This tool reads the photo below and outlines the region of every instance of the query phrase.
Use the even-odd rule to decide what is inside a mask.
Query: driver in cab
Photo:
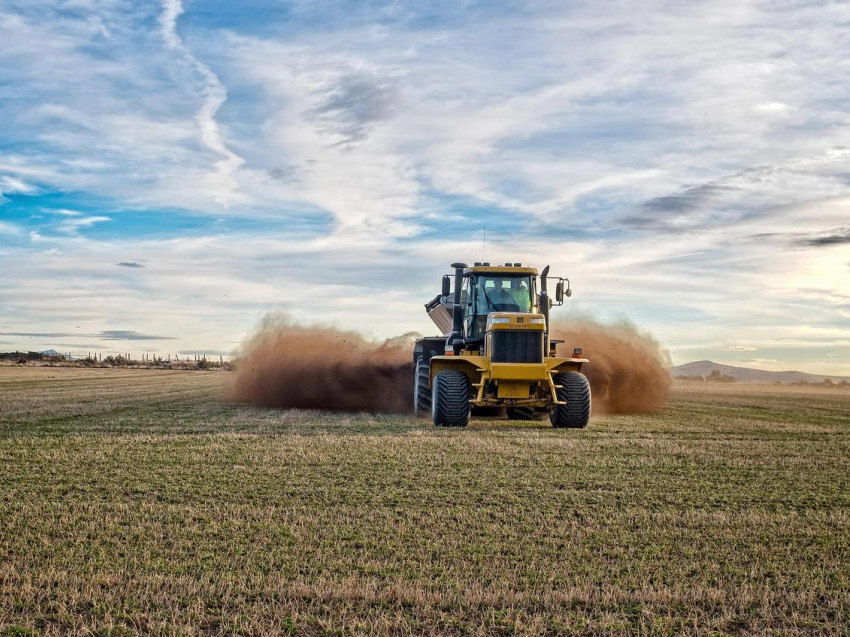
[[[530,297],[527,287],[521,279],[513,278],[508,280],[510,286],[505,288],[503,279],[495,279],[493,283],[493,289],[488,293],[488,297],[494,308],[500,311],[513,311],[526,312],[530,311]]]
[[[489,294],[491,301],[495,306],[497,310],[504,311],[515,311],[512,306],[515,305],[515,301],[509,291],[503,287],[503,281],[500,279],[495,279],[493,289]]]
[[[510,279],[510,295],[514,302],[518,307],[520,312],[529,312],[531,309],[531,303],[529,291],[525,280],[517,278]]]

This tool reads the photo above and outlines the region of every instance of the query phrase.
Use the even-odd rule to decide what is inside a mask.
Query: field
[[[264,410],[217,401],[228,372],[2,367],[0,383],[0,635],[435,634],[850,635],[850,392],[844,390],[677,383],[669,408],[655,415],[596,417],[585,431],[555,431],[538,423],[474,421],[467,430],[438,430],[408,416]]]

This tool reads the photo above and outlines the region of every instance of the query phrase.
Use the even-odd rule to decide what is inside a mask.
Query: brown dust
[[[234,378],[226,393],[228,399],[257,406],[355,412],[361,411],[406,413],[413,410],[413,344],[417,335],[410,333],[378,344],[355,333],[330,328],[299,325],[285,317],[275,315],[266,318],[245,344]],[[626,323],[607,326],[588,320],[554,324],[552,337],[564,340],[557,353],[562,356],[569,355],[577,346],[590,361],[582,370],[590,380],[593,396],[593,410],[597,413],[634,413],[658,410],[666,404],[670,383],[667,354],[652,336]]]
[[[651,335],[625,322],[606,326],[588,319],[574,322],[554,322],[552,330],[552,339],[563,339],[563,344],[558,345],[558,355],[570,356],[575,348],[582,348],[582,356],[589,359],[590,363],[583,365],[582,371],[589,379],[591,386],[593,412],[600,413],[627,414],[654,411],[666,406],[671,383],[669,370],[670,362],[667,353]]]

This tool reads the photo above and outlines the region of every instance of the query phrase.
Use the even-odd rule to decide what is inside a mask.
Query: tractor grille
[[[490,354],[493,363],[543,363],[543,344],[544,332],[518,331],[500,331],[492,331],[492,349]]]

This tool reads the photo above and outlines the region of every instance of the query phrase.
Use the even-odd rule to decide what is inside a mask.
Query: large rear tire
[[[435,375],[432,388],[432,417],[434,425],[449,427],[464,427],[468,424],[470,415],[470,385],[468,377],[462,372],[451,370],[439,372]]]
[[[508,407],[506,410],[508,419],[513,420],[524,420],[528,421],[537,419],[534,409],[529,407]]]
[[[559,400],[567,403],[562,405],[555,405],[549,418],[554,428],[585,428],[589,422],[591,410],[591,390],[587,378],[579,372],[563,372],[555,375],[553,379],[556,385],[562,386],[556,392]]]
[[[430,368],[429,362],[421,356],[417,359],[415,368],[414,381],[414,409],[416,417],[425,418],[430,414],[431,410]]]

